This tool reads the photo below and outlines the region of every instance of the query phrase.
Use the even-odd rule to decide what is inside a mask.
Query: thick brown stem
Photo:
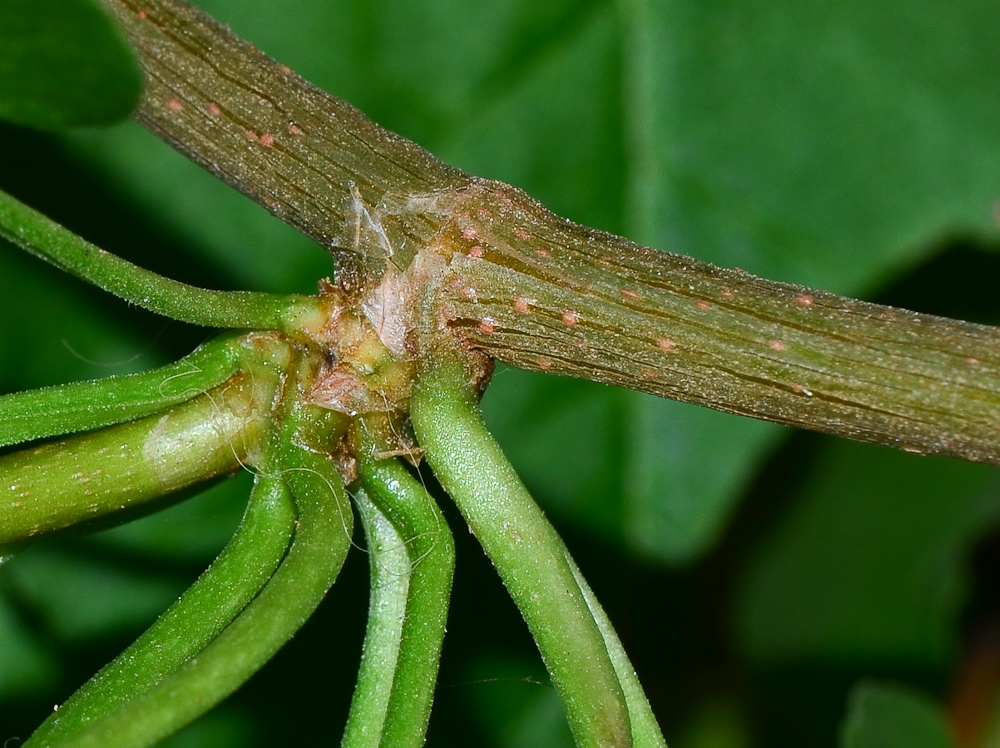
[[[438,308],[437,320],[463,344],[516,366],[591,379],[733,412],[920,452],[1000,464],[1000,330],[882,307],[711,266],[685,257],[658,252],[564,221],[512,187],[474,179],[437,161],[424,150],[378,127],[349,105],[319,91],[181,0],[107,0],[121,18],[146,70],[150,85],[137,116],[143,124],[277,215],[339,253],[339,281],[346,291],[362,272],[370,289],[390,259],[402,272],[424,248],[442,256],[448,270],[414,293]]]
[[[1000,329],[880,306],[798,286],[763,280],[743,271],[720,268],[687,257],[655,251],[559,218],[523,193],[500,183],[481,182],[469,190],[435,243],[451,271],[436,291],[444,320],[468,347],[482,350],[513,366],[589,379],[719,409],[926,454],[939,454],[1000,465]]]
[[[106,0],[138,54],[147,79],[144,97],[135,115],[139,122],[186,155],[337,255],[338,269],[343,277],[353,270],[376,271],[389,253],[402,270],[437,227],[427,221],[433,217],[408,209],[405,196],[460,186],[468,177],[459,170],[449,167],[415,144],[376,125],[353,106],[314,87],[285,66],[274,61],[198,9],[180,0]],[[367,248],[367,257],[357,251],[371,225],[367,218],[376,218],[384,231],[388,246]]]

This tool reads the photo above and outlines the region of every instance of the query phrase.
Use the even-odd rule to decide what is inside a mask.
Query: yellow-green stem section
[[[265,426],[260,409],[271,400],[260,396],[260,378],[241,373],[214,390],[157,415],[48,444],[28,448],[0,458],[0,546],[132,508],[191,485],[237,469],[261,437]]]

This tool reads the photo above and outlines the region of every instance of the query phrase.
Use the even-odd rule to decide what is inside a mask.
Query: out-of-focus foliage
[[[871,682],[861,682],[852,691],[849,698],[849,708],[841,734],[841,748],[950,748],[954,746],[940,708],[925,696],[894,684]]]
[[[5,0],[0,6],[0,120],[51,130],[75,126],[106,124],[122,119],[136,106],[141,87],[141,76],[133,56],[109,17],[103,12],[97,0]]]
[[[657,246],[777,278],[989,323],[999,322],[996,204],[1000,194],[1000,6],[990,0],[802,4],[784,0],[704,3],[574,0],[480,3],[467,0],[203,0],[200,5],[309,79],[463,169],[516,183],[568,217]],[[929,714],[923,703],[884,687],[863,687],[848,705],[849,688],[867,674],[917,683],[936,699],[947,699],[964,655],[963,631],[1000,610],[988,593],[1000,494],[995,470],[850,445],[610,388],[501,369],[483,403],[488,421],[544,507],[559,525],[632,654],[672,748],[834,745],[845,713],[845,746],[864,748]],[[55,137],[9,127],[1,130],[0,185],[107,249],[182,280],[215,287],[308,292],[332,270],[328,255],[131,124]],[[0,567],[0,740],[23,734],[72,688],[135,635],[161,598],[198,574],[235,525],[246,484],[227,482],[192,503],[109,534],[37,549]],[[0,250],[0,392],[145,368],[186,354],[206,333],[135,312],[4,246]],[[528,747],[562,734],[534,665],[531,641],[474,543],[458,522],[458,576],[430,744]],[[355,555],[317,618],[237,698],[176,738],[176,745],[310,744],[341,729],[358,654],[329,648],[333,629],[361,640],[366,560]],[[60,579],[81,589],[77,601],[52,586]]]

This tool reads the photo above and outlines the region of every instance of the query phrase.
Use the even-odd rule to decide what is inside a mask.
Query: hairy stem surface
[[[128,509],[199,482],[237,469],[264,433],[264,421],[254,384],[247,375],[240,374],[221,387],[167,411],[135,421],[16,452],[0,457],[0,546],[102,517],[109,513]]]
[[[423,744],[432,703],[449,604],[454,563],[454,542],[444,517],[422,485],[396,459],[379,460],[374,457],[374,445],[366,441],[356,451],[362,489],[355,498],[364,515],[369,546],[371,570],[371,603],[361,668],[342,745],[346,748],[418,748]]]
[[[227,292],[197,288],[146,270],[95,246],[0,190],[0,236],[36,256],[75,276],[145,309],[177,320],[210,327],[267,330],[293,330],[299,327],[305,317],[318,311],[312,298],[252,292]]]
[[[184,402],[223,383],[239,371],[241,360],[239,343],[231,338],[221,338],[206,343],[178,362],[151,371],[50,387],[0,396],[0,447],[42,438],[104,427],[140,418]]]
[[[274,478],[258,477],[245,515],[235,535],[213,564],[198,579],[144,634],[61,705],[25,744],[25,748],[51,745],[107,715],[128,701],[140,695],[195,656],[227,626],[259,592],[283,559],[293,534],[296,517],[294,507],[283,481]]]
[[[468,375],[463,366],[446,364],[421,373],[413,391],[411,417],[419,443],[425,450],[425,457],[494,565],[525,619],[564,704],[570,726],[579,747],[602,748],[632,745],[631,727],[624,694],[602,634],[579,585],[562,540],[535,503],[483,423],[468,385]]]
[[[868,304],[640,247],[621,238],[584,228],[558,217],[514,188],[469,177],[437,161],[420,148],[378,127],[349,105],[317,90],[181,0],[106,0],[118,14],[146,70],[149,86],[137,119],[174,146],[328,248],[338,250],[338,279],[346,290],[357,278],[382,272],[388,258],[402,271],[427,246],[445,255],[454,274],[436,289],[441,325],[464,342],[514,366],[592,379],[740,414],[925,453],[1000,464],[1000,332],[996,329]]]

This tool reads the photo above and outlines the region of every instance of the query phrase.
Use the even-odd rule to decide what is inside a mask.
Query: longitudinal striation
[[[106,0],[120,17],[141,58],[150,84],[137,119],[179,149],[335,253],[338,289],[361,304],[380,284],[387,269],[406,274],[416,257],[437,256],[434,273],[407,275],[425,284],[411,289],[412,303],[436,308],[436,323],[420,334],[442,336],[516,366],[591,379],[733,412],[925,453],[1000,464],[1000,330],[883,307],[708,265],[686,257],[659,252],[561,219],[515,188],[471,177],[438,161],[423,149],[375,125],[355,108],[318,90],[182,0]]]

